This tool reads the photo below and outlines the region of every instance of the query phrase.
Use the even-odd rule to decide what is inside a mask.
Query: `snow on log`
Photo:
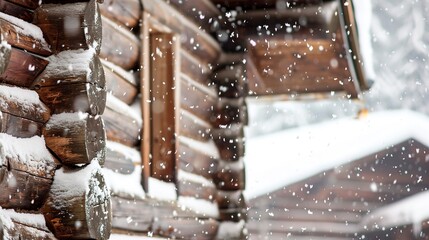
[[[191,216],[195,218],[204,219],[211,218],[218,219],[220,216],[218,207],[216,203],[203,199],[199,199],[192,197],[183,196],[179,196],[177,202],[177,203],[182,209],[186,209],[191,212]],[[178,213],[178,217],[190,217],[189,213],[184,216]]]
[[[48,148],[52,150],[60,159],[61,163],[68,165],[83,164],[87,164],[96,159],[100,165],[103,165],[105,160],[105,139],[104,124],[102,120],[99,116],[94,117],[88,114],[79,112],[80,113],[65,113],[53,115],[44,127],[43,132]]]
[[[247,221],[247,210],[242,208],[232,208],[228,209],[220,209],[219,212],[219,220],[221,221],[238,222],[242,220]]]
[[[243,208],[243,209],[247,207],[244,197],[243,193],[241,190],[237,191],[223,191],[219,190],[217,193],[217,196],[216,200],[220,209],[237,208]]]
[[[104,167],[110,169],[115,172],[123,174],[130,174],[134,172],[134,164],[140,163],[141,161],[140,153],[135,149],[122,144],[111,141],[106,141],[106,157]]]
[[[52,240],[56,239],[46,226],[44,218],[42,214],[22,213],[15,212],[15,210],[9,209],[11,210],[2,209],[0,206],[0,239],[8,240],[11,239],[21,239],[44,240]]]
[[[195,140],[202,141],[208,141],[210,138],[209,132],[212,127],[210,124],[205,121],[204,121],[193,114],[185,110],[181,110],[180,112],[179,121],[179,128],[178,126],[179,135],[187,137]]]
[[[247,107],[244,98],[230,99],[225,98],[221,98],[218,102],[214,109],[214,113],[211,120],[212,120],[213,125],[217,127],[221,127],[230,124],[237,123],[241,123],[247,126],[248,118],[247,111]]]
[[[231,222],[227,221],[225,222],[221,222],[219,226],[218,231],[216,238],[220,240],[223,239],[235,240],[246,239],[247,231],[245,227],[245,222],[246,221],[242,220],[238,222]]]
[[[38,94],[34,91],[20,88],[16,87],[12,87],[0,85],[0,112],[7,113],[19,117],[25,118],[34,121],[43,123],[47,122],[50,117],[50,112],[48,108],[39,100]]]
[[[115,97],[109,94],[107,97],[107,106],[105,112],[102,117],[105,122],[107,139],[132,147],[137,145],[140,139],[141,134],[142,122],[141,116],[135,113],[131,107],[119,100]]]
[[[14,208],[32,210],[37,209],[42,206],[49,192],[56,167],[55,159],[49,152],[45,146],[45,142],[42,137],[35,136],[31,138],[16,138],[6,134],[0,133],[0,206],[7,208]]]
[[[12,47],[10,50],[10,57],[8,65],[4,72],[0,76],[0,81],[7,84],[14,85],[22,87],[30,87],[39,75],[45,68],[49,62],[43,58],[37,56],[28,52]]]
[[[70,168],[64,167],[56,171],[52,187],[45,205],[41,209],[46,221],[48,227],[54,234],[56,238],[65,239],[71,238],[76,239],[109,239],[111,228],[111,203],[110,194],[100,167],[97,162],[93,162],[82,168]]]
[[[27,22],[32,22],[34,15],[33,11],[14,3],[11,2],[13,1],[1,0],[0,3],[0,12],[2,12],[8,15],[14,16]]]
[[[39,94],[42,101],[48,105],[52,109],[54,113],[71,112],[87,112],[93,115],[98,115],[104,112],[106,97],[105,78],[104,71],[94,49],[86,50],[79,49],[61,52],[48,58],[50,62],[44,71],[35,82],[33,86]]]
[[[66,50],[70,50],[94,48],[98,54],[100,49],[102,36],[100,13],[99,12],[98,3],[94,0],[87,2],[80,2],[64,4],[44,4],[35,11],[35,16],[34,21],[42,30],[48,41],[51,46],[53,52],[57,53]]]
[[[34,121],[7,113],[0,111],[0,133],[6,133],[13,136],[17,137],[26,138],[31,137],[36,135],[40,136],[42,131],[43,123]]]
[[[6,70],[10,60],[11,51],[11,47],[7,42],[3,40],[3,36],[1,32],[0,33],[0,75],[2,75]]]
[[[137,63],[139,59],[139,48],[140,42],[138,38],[128,29],[126,29],[119,25],[104,17],[102,17],[102,26],[103,24],[102,39],[103,39],[101,48],[100,57],[121,67],[128,70],[134,67]]]
[[[52,53],[47,42],[45,40],[41,29],[37,26],[20,19],[13,16],[8,15],[4,13],[0,12],[0,28],[3,33],[4,40],[8,42],[12,46],[23,49],[36,54],[44,56],[48,56]]]
[[[130,28],[136,27],[139,22],[141,15],[141,5],[139,0],[129,0],[125,1],[121,0],[106,0],[104,3],[100,5],[100,12],[105,16],[111,19],[116,22],[120,23]]]
[[[134,73],[127,71],[116,65],[107,61],[102,60],[106,81],[106,88],[107,92],[111,94],[120,100],[128,104],[132,104],[134,101],[138,93],[137,84],[138,81],[136,76]]]
[[[182,170],[178,170],[178,176],[177,183],[178,193],[180,196],[191,197],[198,199],[202,199],[213,202],[216,200],[216,194],[217,190],[216,187],[212,181],[201,176],[186,172]]]
[[[232,98],[236,98],[245,97],[247,94],[247,87],[245,81],[245,75],[246,75],[244,67],[242,64],[233,64],[231,65],[227,65],[222,68],[218,70],[212,75],[211,79],[216,85],[218,89],[218,93],[220,97]]]
[[[212,137],[219,150],[220,156],[221,159],[227,161],[237,161],[244,156],[245,149],[244,140],[244,132],[242,124],[231,124],[224,128],[216,129],[212,129],[211,134]]]
[[[245,172],[243,160],[238,160],[240,161],[234,162],[219,161],[219,165],[214,178],[214,182],[219,190],[232,191],[241,190],[245,189]]]
[[[207,240],[214,239],[216,235],[218,228],[219,223],[215,220],[211,219],[198,219],[190,217],[191,218],[175,218],[155,220],[153,224],[152,232],[156,235],[176,239],[194,239]]]

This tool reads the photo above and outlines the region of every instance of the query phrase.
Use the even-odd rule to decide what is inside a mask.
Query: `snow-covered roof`
[[[318,173],[380,151],[411,138],[419,141],[423,144],[429,146],[429,117],[407,110],[396,110],[371,113],[366,117],[361,119],[351,118],[345,118],[303,127],[254,138],[247,139],[245,163],[246,167],[246,185],[245,196],[249,199],[268,193],[300,180],[304,179]]]

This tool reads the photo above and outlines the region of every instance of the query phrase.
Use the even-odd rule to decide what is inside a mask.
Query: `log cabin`
[[[371,85],[363,64],[351,0],[327,1],[294,1],[154,0],[0,0],[0,109],[1,125],[0,186],[0,237],[4,239],[75,239],[144,239],[151,237],[162,239],[246,239],[247,204],[243,194],[246,185],[244,128],[248,123],[246,97],[265,98],[304,95],[316,98],[337,93],[347,98],[356,98]]]
[[[427,239],[427,221],[429,213],[426,209],[428,198],[428,185],[427,180],[428,172],[429,140],[425,133],[428,129],[429,117],[405,110],[397,110],[369,114],[365,119],[342,119],[277,133],[272,136],[257,138],[248,143],[249,155],[246,161],[248,173],[248,184],[253,186],[245,192],[249,207],[247,224],[250,239],[283,239],[287,237],[297,239]],[[264,164],[259,161],[257,146],[271,152],[272,158],[266,156]],[[285,151],[279,142],[299,147]],[[271,173],[263,174],[268,168],[265,164],[271,165]]]

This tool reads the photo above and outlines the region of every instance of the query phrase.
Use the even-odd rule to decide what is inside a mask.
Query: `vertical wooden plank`
[[[150,65],[151,93],[151,120],[152,125],[151,150],[152,157],[151,168],[151,176],[169,182],[174,181],[175,177],[175,163],[176,159],[175,148],[175,104],[175,92],[173,49],[172,35],[163,33],[152,33],[150,36],[151,67]]]

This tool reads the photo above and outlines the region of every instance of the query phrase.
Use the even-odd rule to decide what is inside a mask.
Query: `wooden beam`
[[[210,138],[210,129],[212,128],[211,124],[199,118],[193,114],[187,111],[182,109],[180,112],[179,131],[179,135],[182,136],[190,138],[198,141],[207,142]]]
[[[129,0],[125,1],[121,0],[105,0],[105,2],[100,5],[100,11],[102,15],[111,19],[111,20],[124,25],[130,28],[136,27],[139,22],[141,15],[142,10],[141,5],[139,0]]]
[[[221,159],[227,161],[237,161],[244,156],[245,149],[244,138],[244,129],[243,124],[231,124],[226,128],[212,129],[211,134],[212,138],[218,147]]]
[[[32,22],[34,15],[33,11],[30,10],[26,8],[7,0],[0,0],[0,12],[13,16],[19,19],[21,19],[27,22]]]
[[[213,239],[216,235],[219,223],[215,220],[211,219],[206,219],[202,220],[193,218],[171,218],[167,219],[157,220],[154,221],[152,230],[154,234],[164,237],[171,238],[177,238],[190,239],[195,238],[203,240],[208,240]]]
[[[213,180],[219,190],[230,191],[245,190],[245,173],[244,164],[242,160],[235,162],[218,161],[220,162]]]
[[[31,120],[0,111],[0,133],[6,133],[13,136],[17,137],[26,138],[34,136],[40,136],[42,131],[43,123]]]
[[[198,149],[185,143],[180,143],[177,152],[179,160],[179,168],[185,171],[199,175],[203,176],[209,179],[212,179],[215,173],[217,168],[218,168],[219,160],[209,155],[203,151]]]
[[[227,98],[222,98],[218,100],[218,101],[214,109],[212,118],[211,119],[213,125],[218,128],[232,124],[238,124],[238,123],[242,124],[247,125],[248,121],[247,105],[244,98],[231,99]]]
[[[137,87],[138,85],[138,78],[136,73],[127,71],[116,65],[107,61],[102,60],[103,67],[105,75],[106,83],[106,91],[111,94],[125,103],[129,105],[133,103],[139,91]]]
[[[103,167],[110,169],[116,173],[125,174],[130,174],[134,172],[135,168],[134,164],[136,160],[140,160],[140,154],[136,149],[117,143],[110,141],[106,141],[106,155],[105,162]]]
[[[38,213],[24,213],[16,212],[13,210],[0,209],[0,238],[5,239],[22,239],[45,240],[55,240],[55,237],[49,230],[45,225],[43,215]]]
[[[26,8],[33,9],[33,10],[37,8],[41,5],[42,1],[32,0],[7,0],[18,5],[22,6]]]

